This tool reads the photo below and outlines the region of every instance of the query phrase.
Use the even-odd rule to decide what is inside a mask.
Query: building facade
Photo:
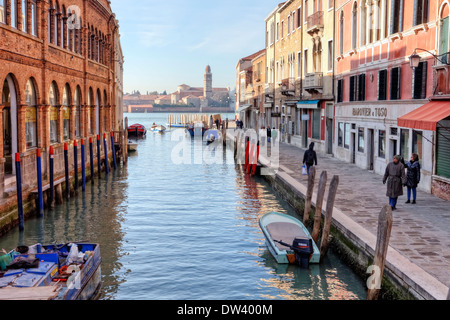
[[[270,110],[270,117],[267,124],[280,130],[282,141],[306,148],[310,142],[315,142],[317,150],[326,153],[332,153],[333,136],[332,132],[333,124],[332,120],[334,92],[333,80],[334,54],[334,12],[333,1],[320,1],[290,0],[277,5],[265,19],[266,27],[266,86],[265,107]]]
[[[383,174],[386,166],[396,154],[401,154],[407,162],[413,152],[418,154],[422,167],[420,188],[438,194],[448,193],[450,173],[450,156],[448,139],[442,138],[446,129],[432,130],[423,126],[423,119],[411,117],[410,112],[424,108],[434,111],[429,106],[430,101],[439,100],[440,104],[432,105],[435,111],[450,108],[444,104],[449,97],[446,59],[448,50],[448,1],[409,1],[392,1],[382,0],[380,1],[336,1],[336,16],[336,77],[335,82],[336,96],[334,153],[336,157],[355,164],[362,168]],[[412,68],[410,64],[410,57],[416,50],[420,58],[419,66]],[[448,121],[445,116],[436,123],[442,123],[442,128],[448,128]],[[439,60],[434,56],[444,54]]]
[[[422,167],[422,176],[419,188],[446,199],[450,199],[450,112],[449,1],[409,0],[329,0],[291,0],[277,4],[265,19],[266,50],[265,89],[264,107],[266,112],[265,125],[279,129],[282,141],[305,148],[313,141],[319,153],[327,154],[382,175],[395,154],[401,154],[407,162],[413,153],[418,153]],[[241,108],[248,108],[242,86],[247,83],[248,74],[241,59],[237,76],[237,87],[241,86]],[[411,65],[412,57],[418,57],[417,65]]]
[[[265,127],[266,118],[266,114],[264,106],[265,79],[265,70],[264,72],[266,62],[265,57],[266,53],[264,49],[261,53],[252,60],[252,90],[251,92],[252,96],[252,100],[250,101],[252,105],[252,111],[254,114],[254,118],[256,122],[256,128]]]
[[[123,58],[120,48],[120,39],[118,33],[118,23],[107,0],[87,0],[59,1],[22,0],[20,1],[0,1],[0,99],[0,145],[0,191],[2,207],[7,204],[16,181],[15,175],[14,156],[19,152],[22,162],[22,175],[25,188],[24,195],[36,185],[36,149],[42,150],[44,185],[48,180],[48,156],[49,146],[53,147],[55,154],[55,178],[62,174],[64,167],[61,163],[64,143],[72,146],[75,140],[101,135],[122,127],[122,106],[116,103],[121,103]]]
[[[256,129],[258,124],[257,113],[256,114],[257,108],[254,102],[255,94],[253,86],[253,63],[255,58],[261,57],[261,55],[265,54],[265,49],[264,49],[239,60],[236,66],[236,113],[238,118],[242,121],[245,128],[251,128]]]

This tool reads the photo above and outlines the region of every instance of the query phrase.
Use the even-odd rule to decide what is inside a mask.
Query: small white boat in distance
[[[283,264],[297,264],[304,268],[308,268],[310,263],[320,263],[320,252],[317,246],[314,242],[307,228],[297,219],[291,216],[285,214],[274,212],[266,214],[260,218],[259,224],[265,236],[267,245],[269,250],[278,263]]]
[[[162,125],[158,125],[154,124],[153,126],[152,124],[151,131],[156,132],[162,133],[166,131],[166,127],[165,127]]]
[[[132,152],[137,151],[137,148],[138,144],[136,143],[131,142],[133,141],[128,141],[127,147],[129,152]]]

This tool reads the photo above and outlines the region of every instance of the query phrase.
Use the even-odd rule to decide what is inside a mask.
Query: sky
[[[194,87],[203,87],[203,79],[206,65],[210,65],[213,76],[213,87],[229,87],[232,91],[236,85],[236,64],[240,59],[265,48],[265,19],[280,1],[270,0],[111,0],[111,7],[119,22],[122,49],[125,61],[124,68],[124,93],[139,90],[141,94],[153,91],[172,93],[177,90],[178,85],[185,84]]]

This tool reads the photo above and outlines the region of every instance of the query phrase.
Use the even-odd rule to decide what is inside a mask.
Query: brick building
[[[64,143],[68,143],[71,153],[74,140],[84,139],[105,133],[122,128],[122,106],[115,105],[122,102],[122,82],[123,58],[120,46],[118,23],[108,0],[47,0],[27,0],[7,1],[1,0],[0,5],[0,126],[0,207],[2,214],[8,211],[15,186],[15,177],[14,154],[19,153],[22,160],[24,199],[36,185],[35,161],[37,147],[42,150],[44,184],[48,182],[48,153],[50,145],[55,149],[55,177],[63,175],[63,164],[62,157]],[[75,171],[72,162],[70,170]],[[108,142],[109,153],[111,147]]]

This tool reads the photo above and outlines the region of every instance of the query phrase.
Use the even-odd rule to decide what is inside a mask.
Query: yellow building
[[[302,56],[303,60],[302,81],[302,101],[297,105],[299,112],[295,121],[302,121],[301,132],[295,140],[295,144],[304,147],[308,146],[310,142],[315,142],[316,150],[322,153],[332,153],[332,143],[334,96],[333,90],[334,62],[333,45],[334,47],[334,10],[333,5],[334,1],[312,0],[303,0],[302,22],[303,40]]]
[[[265,81],[265,60],[266,50],[262,50],[259,55],[255,57],[252,61],[252,70],[253,74],[252,81],[252,104],[253,112],[255,113],[256,127],[260,128],[265,125],[265,112],[264,103]]]
[[[277,5],[265,19],[266,31],[266,64],[265,107],[270,112],[266,112],[266,124],[281,130],[281,140],[302,147],[307,147],[310,142],[315,142],[317,150],[326,153],[332,153],[332,129],[333,107],[333,81],[334,59],[333,53],[334,19],[333,1],[313,0],[289,0]]]

